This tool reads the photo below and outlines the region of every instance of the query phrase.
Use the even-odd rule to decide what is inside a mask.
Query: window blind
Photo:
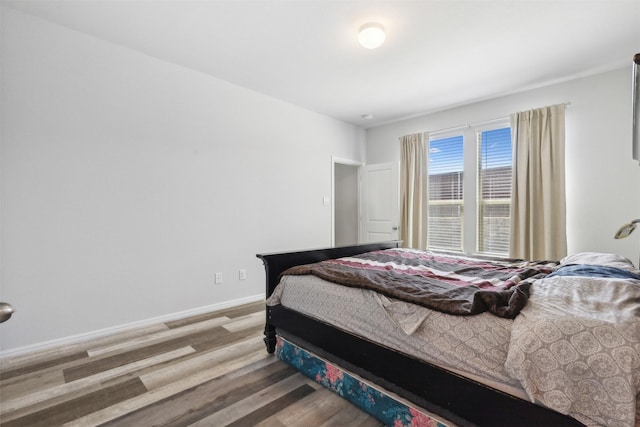
[[[478,132],[478,213],[478,252],[507,256],[509,252],[510,214],[512,173],[512,155],[511,132],[510,127]]]
[[[451,137],[429,140],[428,167],[427,165],[429,190],[428,209],[427,247],[431,249],[462,251],[463,221],[463,135],[456,135]]]

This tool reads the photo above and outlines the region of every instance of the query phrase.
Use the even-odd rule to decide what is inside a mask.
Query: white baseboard
[[[74,344],[126,331],[137,328],[170,321],[224,309],[258,301],[265,301],[265,294],[260,294],[223,302],[160,316],[130,323],[107,328],[57,339],[47,341],[26,346],[0,351],[0,359],[9,357],[18,356],[27,353],[44,350],[58,346]]]

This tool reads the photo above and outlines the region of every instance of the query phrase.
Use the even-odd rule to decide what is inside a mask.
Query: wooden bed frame
[[[276,331],[294,343],[387,389],[431,412],[459,425],[498,426],[583,426],[577,420],[549,409],[507,394],[439,367],[374,343],[284,307],[279,305],[266,308],[265,342],[269,353],[275,352]],[[256,255],[264,262],[266,273],[266,297],[270,296],[278,283],[281,273],[290,267],[329,259],[355,255],[376,250],[400,247],[401,241],[386,242],[295,252]]]

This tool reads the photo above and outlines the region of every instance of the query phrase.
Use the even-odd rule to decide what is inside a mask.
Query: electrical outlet
[[[215,284],[222,284],[223,282],[223,274],[222,272],[218,272],[216,273],[215,274]]]
[[[240,269],[239,272],[239,280],[246,280],[246,269]]]

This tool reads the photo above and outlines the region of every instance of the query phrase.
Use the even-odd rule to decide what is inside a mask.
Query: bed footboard
[[[330,259],[351,256],[373,251],[400,247],[401,240],[392,241],[349,246],[291,252],[285,252],[265,254],[257,254],[256,256],[262,260],[264,264],[266,272],[266,298],[269,298],[279,281],[281,273],[294,266],[312,263]]]
[[[372,251],[394,248],[399,248],[402,241],[392,241],[330,248],[292,252],[285,252],[265,254],[257,254],[256,256],[262,260],[264,264],[266,275],[266,298],[270,297],[278,283],[282,272],[294,266],[312,263],[330,259],[356,255]],[[271,322],[270,309],[266,306],[266,318],[264,334],[264,340],[268,352],[272,354],[275,350],[276,338],[275,328]]]

